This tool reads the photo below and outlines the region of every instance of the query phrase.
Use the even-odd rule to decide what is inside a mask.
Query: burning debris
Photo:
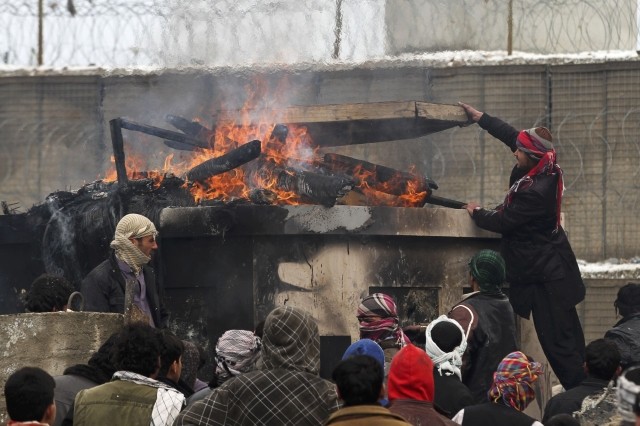
[[[337,145],[336,138],[343,138],[350,143],[359,137],[367,138],[376,133],[373,141],[402,136],[412,137],[449,128],[466,121],[466,116],[460,107],[445,106],[450,113],[438,115],[436,105],[413,102],[388,103],[336,106],[294,107],[274,115],[283,119],[255,120],[255,113],[237,112],[236,117],[243,116],[242,124],[222,118],[212,127],[175,115],[167,115],[165,119],[177,132],[117,117],[110,122],[113,151],[114,171],[106,178],[86,185],[75,191],[60,191],[50,194],[44,203],[29,209],[27,220],[37,242],[33,247],[41,247],[41,258],[47,272],[62,274],[77,285],[88,271],[106,256],[117,220],[128,213],[140,213],[158,224],[160,212],[167,207],[219,206],[221,210],[214,228],[222,235],[234,226],[234,206],[238,204],[276,205],[317,204],[328,207],[336,205],[381,205],[403,207],[421,207],[428,203],[460,209],[463,203],[434,196],[437,184],[427,177],[416,173],[403,171],[334,153],[320,153],[314,140],[329,141],[329,146]],[[158,152],[154,145],[161,141],[183,159],[173,164],[173,153],[167,156],[161,169],[149,170],[146,161],[136,157],[133,146],[141,140],[128,134],[126,147],[122,129],[151,136],[149,151]],[[4,202],[1,207],[5,215],[11,215],[16,208]],[[381,123],[391,120],[391,130],[384,135]],[[327,128],[343,132],[330,138]]]
[[[373,140],[415,136],[441,130],[464,122],[467,116],[449,106],[412,102],[383,102],[385,103],[303,107],[292,107],[283,112],[271,112],[271,116],[287,117],[287,123],[268,124],[268,119],[255,120],[256,111],[222,111],[217,115],[220,119],[213,128],[176,115],[166,115],[164,120],[180,132],[171,131],[138,123],[122,118],[110,120],[116,173],[119,184],[125,186],[141,172],[127,165],[122,128],[161,138],[168,147],[195,154],[190,164],[170,165],[161,172],[143,172],[155,179],[157,185],[162,185],[162,178],[167,172],[184,180],[182,188],[191,194],[198,205],[242,199],[248,202],[283,204],[319,204],[330,207],[336,204],[360,204],[370,202],[382,205],[413,207],[422,207],[426,202],[460,209],[462,204],[432,196],[437,184],[426,176],[397,170],[347,156],[331,153],[319,154],[308,126],[317,130],[327,127],[342,131],[345,138],[351,141],[358,135],[371,138],[373,130],[376,135]],[[391,133],[383,131],[385,125],[391,128]],[[241,115],[243,124],[236,123]],[[319,135],[326,136],[324,129]],[[350,193],[361,194],[354,197]]]

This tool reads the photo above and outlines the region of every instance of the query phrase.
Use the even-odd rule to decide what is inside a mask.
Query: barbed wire
[[[109,2],[105,0],[52,0],[45,2],[43,14],[44,66],[82,66],[95,65],[107,67],[205,65],[232,65],[259,62],[287,62],[344,60],[357,61],[388,55],[445,50],[506,50],[508,37],[507,2],[501,0],[436,2],[432,0],[411,0],[386,9],[380,0],[309,0],[302,2],[287,0],[225,0],[215,1],[137,0]],[[513,49],[517,51],[548,53],[634,49],[636,41],[636,2],[629,0],[593,1],[565,0],[526,0],[513,3]],[[33,66],[37,52],[38,14],[37,1],[27,0],[0,0],[0,62],[16,66]]]

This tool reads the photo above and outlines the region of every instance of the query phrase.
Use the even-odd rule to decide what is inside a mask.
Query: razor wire
[[[213,2],[204,0],[122,0],[111,2],[104,0],[50,0],[44,2],[43,23],[43,43],[44,65],[52,67],[79,66],[123,67],[150,66],[154,67],[199,65],[220,66],[259,63],[328,62],[334,60],[359,61],[386,56],[447,50],[506,50],[508,42],[508,2],[501,0],[412,0],[389,2],[382,0],[221,0]],[[513,50],[534,53],[573,53],[587,51],[634,50],[636,43],[636,0],[524,0],[513,2],[512,36]],[[38,49],[38,0],[0,0],[0,63],[19,67],[36,65]]]

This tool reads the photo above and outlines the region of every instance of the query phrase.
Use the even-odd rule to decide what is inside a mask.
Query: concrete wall
[[[124,323],[123,315],[115,314],[71,312],[56,312],[54,313],[34,313],[10,315],[0,315],[0,340],[2,344],[0,363],[0,382],[3,386],[9,376],[15,371],[24,366],[40,367],[53,376],[61,375],[66,368],[72,365],[86,363],[91,356],[111,334],[120,330]],[[0,395],[0,422],[4,423],[7,419],[3,391]]]
[[[385,10],[387,54],[395,55],[404,53],[433,52],[445,50],[457,50],[504,51],[508,49],[509,31],[509,1],[491,0],[480,1],[458,0],[387,0]],[[635,0],[591,3],[582,1],[551,1],[521,0],[513,2],[512,20],[513,24],[512,47],[513,51],[541,53],[569,53],[604,50],[635,50],[636,40],[636,29],[635,14],[637,5]]]

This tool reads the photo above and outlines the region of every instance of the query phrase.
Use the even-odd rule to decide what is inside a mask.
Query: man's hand
[[[458,106],[459,104],[465,111],[467,115],[469,121],[464,125],[470,125],[468,124],[476,123],[479,121],[483,114],[483,112],[479,111],[473,107],[469,105],[462,102],[458,102]]]
[[[481,207],[478,203],[474,202],[470,202],[464,206],[471,218],[472,217],[473,217],[474,210],[477,209],[481,208]]]

